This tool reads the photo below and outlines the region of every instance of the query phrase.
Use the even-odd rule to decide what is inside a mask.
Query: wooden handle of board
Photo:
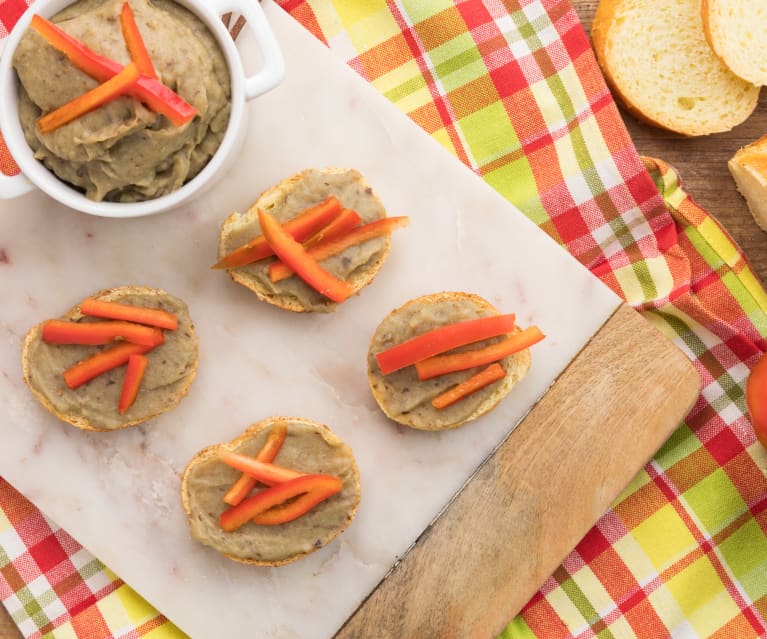
[[[683,420],[700,392],[700,379],[689,358],[629,306],[621,306],[567,368],[533,410],[489,458],[447,508],[336,634],[336,639],[373,636],[378,639],[427,638],[493,639],[500,633]]]

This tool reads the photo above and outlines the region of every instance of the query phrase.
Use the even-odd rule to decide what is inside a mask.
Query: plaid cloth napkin
[[[687,419],[502,634],[504,638],[615,637],[759,637],[767,634],[767,452],[757,443],[745,412],[744,381],[750,368],[767,348],[767,298],[740,251],[724,230],[687,195],[675,171],[660,160],[638,157],[597,68],[587,38],[568,0],[420,0],[336,2],[329,0],[280,0],[279,4],[450,151],[518,207],[683,349],[695,364],[703,380],[703,392]],[[182,636],[177,629],[11,487],[0,480],[0,597],[26,637],[86,638]],[[0,38],[24,9],[26,0],[5,0],[0,6]]]

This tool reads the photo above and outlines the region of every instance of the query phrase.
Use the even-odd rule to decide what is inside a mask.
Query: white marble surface
[[[251,124],[240,159],[227,177],[191,205],[154,218],[106,221],[61,208],[38,192],[0,205],[0,286],[5,302],[0,307],[0,473],[191,636],[214,639],[236,636],[312,639],[331,636],[492,450],[535,403],[560,372],[619,304],[618,299],[529,221],[408,120],[273,4],[265,4],[287,58],[287,79],[279,89],[250,105]],[[234,437],[250,423],[273,414],[300,415],[326,423],[353,447],[361,469],[363,498],[357,519],[337,541],[298,563],[277,569],[246,568],[190,540],[178,496],[179,472],[199,448]],[[59,314],[94,290],[129,283],[159,286],[187,300],[200,337],[200,371],[188,397],[175,410],[139,428],[113,433],[85,433],[57,421],[38,405],[22,382],[19,356],[22,337],[31,324]],[[411,215],[411,227],[394,234],[392,254],[373,284],[330,316],[293,315],[266,306],[223,274],[207,269],[215,259],[218,224],[233,209],[244,209],[265,187],[306,166],[354,166],[365,174],[393,215]],[[411,297],[441,290],[465,290],[482,294],[504,312],[517,312],[520,324],[537,323],[549,337],[534,348],[531,373],[494,412],[459,430],[439,434],[410,431],[387,421],[378,410],[365,381],[365,355],[370,335],[385,314]],[[250,56],[246,33],[239,47]]]

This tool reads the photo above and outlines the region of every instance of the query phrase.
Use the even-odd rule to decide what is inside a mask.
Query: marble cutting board
[[[385,100],[270,1],[264,6],[286,56],[287,76],[281,87],[249,105],[250,127],[239,158],[228,175],[192,204],[154,218],[111,220],[90,217],[65,209],[38,192],[0,205],[0,287],[7,302],[0,307],[0,439],[0,473],[189,635],[205,639],[235,636],[308,639],[329,637],[338,629],[503,438],[520,421],[621,302],[561,248]],[[354,450],[361,470],[363,500],[355,522],[338,540],[298,563],[276,569],[251,568],[231,562],[190,539],[178,496],[179,474],[197,449],[235,437],[250,423],[273,414],[305,416],[330,425]],[[60,314],[93,290],[132,283],[160,287],[187,300],[200,340],[200,369],[189,396],[175,410],[141,427],[113,433],[85,433],[59,422],[38,405],[21,381],[20,342],[31,325]],[[411,215],[411,227],[394,235],[391,256],[371,286],[328,316],[292,315],[262,304],[222,273],[212,271],[219,225],[228,212],[245,209],[261,191],[293,172],[309,166],[354,166],[364,173],[393,215]],[[447,433],[424,433],[398,427],[380,414],[366,384],[365,357],[369,338],[379,321],[392,309],[414,296],[442,290],[467,290],[483,295],[504,312],[516,312],[520,325],[538,324],[548,337],[534,349],[531,373],[495,411],[469,426]],[[238,46],[247,60],[258,56],[244,31]]]

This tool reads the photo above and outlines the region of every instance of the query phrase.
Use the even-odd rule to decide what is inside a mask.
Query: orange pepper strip
[[[283,227],[296,241],[302,242],[335,219],[341,210],[341,204],[335,196],[329,196],[326,200],[303,211],[295,217],[284,223]],[[225,269],[239,267],[273,255],[274,253],[263,235],[259,235],[246,244],[234,250],[211,268],[218,269]]]
[[[262,514],[269,516],[270,509],[280,505],[293,498],[306,493],[322,495],[318,502],[342,490],[342,483],[340,479],[331,475],[314,474],[304,475],[270,487],[246,499],[236,506],[228,509],[222,513],[219,519],[219,524],[224,531],[232,532],[251,520]],[[314,505],[305,501],[289,503],[280,508],[275,518],[281,520],[269,523],[283,523],[297,518],[306,513]]]
[[[275,506],[254,516],[251,521],[258,525],[277,525],[289,522],[305,514],[320,503],[342,489],[342,481],[335,477],[331,477],[334,481],[325,480],[316,483],[315,487],[310,491],[300,495],[289,503]]]
[[[178,326],[178,320],[175,314],[161,309],[133,306],[116,302],[87,298],[80,303],[80,312],[85,315],[110,319],[123,320],[170,330],[176,330]]]
[[[386,375],[411,365],[417,362],[459,347],[493,337],[512,332],[515,326],[515,314],[506,314],[487,317],[459,322],[433,329],[377,354],[376,358],[382,373]]]
[[[143,377],[149,360],[143,354],[134,354],[129,356],[128,363],[119,401],[118,406],[118,411],[121,415],[128,410],[134,403],[138,394]]]
[[[43,133],[48,133],[93,110],[128,92],[132,87],[139,76],[139,70],[133,62],[123,68],[117,75],[96,87],[61,106],[38,119],[38,128]]]
[[[287,432],[287,425],[281,422],[275,425],[269,433],[263,446],[254,458],[257,461],[268,463],[273,462],[286,438]],[[243,473],[238,480],[234,482],[232,486],[223,498],[223,501],[228,504],[234,506],[241,502],[248,495],[258,482],[252,477]]]
[[[156,346],[163,342],[164,338],[160,329],[124,321],[86,322],[80,323],[61,320],[48,320],[43,323],[41,333],[42,340],[49,343],[65,344],[96,345],[108,344],[119,338],[129,342],[146,346]]]
[[[343,235],[350,231],[359,225],[362,220],[356,211],[349,209],[343,209],[334,220],[303,242],[304,247],[308,249],[323,241],[333,239]]]
[[[34,15],[30,26],[42,36],[55,48],[64,53],[75,67],[102,83],[116,75],[123,69],[122,65],[108,58],[99,55],[54,24],[38,15]],[[178,128],[195,117],[196,109],[158,80],[143,75],[138,78],[132,91],[133,96],[147,105],[150,109],[167,117]]]
[[[262,462],[251,457],[230,451],[221,447],[218,451],[218,457],[224,463],[240,471],[269,486],[287,481],[305,475],[304,473],[270,463]]]
[[[67,386],[72,389],[76,388],[101,374],[127,363],[130,356],[134,354],[144,354],[150,351],[152,347],[125,342],[99,352],[67,369],[63,374]]]
[[[347,233],[336,238],[329,238],[307,250],[310,257],[318,262],[340,253],[350,247],[389,233],[398,228],[403,228],[409,225],[409,218],[405,216],[381,219],[353,229]],[[272,282],[278,282],[295,274],[294,270],[284,262],[277,261],[269,265],[269,274]]]
[[[546,336],[535,326],[531,326],[497,343],[480,349],[451,354],[439,355],[420,361],[415,364],[419,380],[423,381],[434,377],[491,363],[525,349],[542,340]]]
[[[757,438],[763,446],[767,448],[767,354],[764,354],[751,370],[747,379],[745,392],[747,408],[750,415],[753,427]]]
[[[259,209],[258,214],[260,225],[265,238],[276,254],[281,260],[291,267],[302,280],[317,291],[334,302],[341,303],[354,293],[352,285],[347,282],[336,277],[326,270],[314,259],[309,255],[302,245],[290,236],[273,216]]]
[[[131,59],[137,66],[141,74],[151,78],[158,79],[157,74],[137,24],[132,9],[126,1],[123,5],[120,17],[120,21],[122,34]]]
[[[506,373],[502,367],[496,362],[486,368],[434,398],[431,403],[436,408],[440,410],[445,408],[468,396],[490,384],[505,377]]]

